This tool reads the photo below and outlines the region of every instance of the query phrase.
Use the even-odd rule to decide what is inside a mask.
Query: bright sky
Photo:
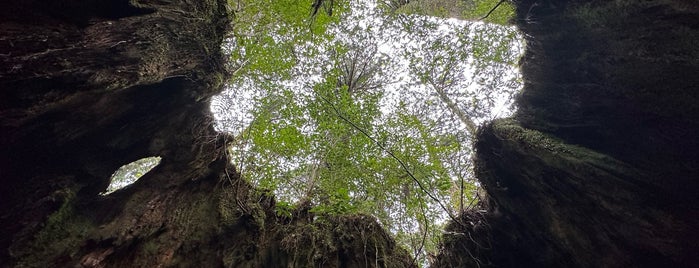
[[[459,133],[461,143],[470,143],[472,138],[463,122],[457,119],[439,98],[434,89],[420,78],[420,72],[430,72],[433,77],[448,73],[444,90],[449,97],[478,124],[496,118],[509,116],[513,113],[512,98],[521,88],[521,79],[516,64],[523,51],[522,39],[514,28],[476,22],[411,15],[403,17],[401,21],[386,19],[371,1],[352,1],[352,10],[340,24],[329,29],[335,33],[336,41],[351,47],[361,44],[376,46],[378,53],[375,58],[383,64],[376,81],[385,83],[380,109],[383,114],[378,120],[386,120],[397,112],[400,102],[405,105],[404,109],[420,114],[423,118],[440,122],[444,126],[436,130],[442,133]],[[251,80],[241,76],[217,98],[212,99],[211,110],[217,120],[217,129],[237,135],[254,120],[251,111],[258,105],[258,100],[268,94]],[[312,86],[321,80],[331,61],[328,47],[315,47],[322,52],[312,58],[301,58],[294,71],[296,76],[280,84],[294,92],[296,101],[312,95]],[[472,177],[470,168],[464,168],[470,161],[470,147],[467,152],[459,153],[453,161],[452,178]],[[312,159],[283,159],[274,164],[282,170],[294,170]],[[441,224],[449,217],[437,204],[430,203],[428,209],[433,214],[434,224]],[[279,199],[292,203],[299,198],[288,192],[289,186],[278,189],[275,193]],[[404,222],[402,227],[412,230],[418,227],[415,222]],[[309,43],[295,47],[302,52],[305,46],[319,46]],[[312,132],[314,127],[306,126],[303,132]],[[398,208],[390,213],[401,213]]]
[[[369,41],[378,47],[378,51],[388,61],[384,66],[384,76],[377,79],[386,82],[392,82],[385,87],[381,110],[385,114],[393,113],[399,101],[411,104],[426,102],[436,103],[436,96],[429,87],[421,83],[414,73],[410,72],[410,58],[420,59],[431,50],[430,46],[437,42],[446,44],[445,51],[461,49],[456,47],[448,48],[449,44],[464,46],[464,40],[490,32],[495,32],[504,35],[516,31],[511,27],[476,22],[411,15],[407,17],[415,22],[436,26],[436,29],[419,29],[420,25],[410,29],[400,22],[387,20],[378,10],[370,8],[377,6],[370,1],[363,3],[353,2],[352,14],[340,24],[329,30],[335,32],[338,41],[347,44]],[[253,120],[250,110],[254,107],[256,99],[263,97],[264,93],[260,91],[258,87],[242,78],[235,84],[231,84],[222,94],[228,98],[215,98],[212,102],[212,111],[219,122],[218,129],[236,134]],[[514,66],[504,66],[499,72],[500,80],[509,82],[499,86],[499,90],[490,90],[493,94],[490,108],[473,118],[479,123],[496,118],[509,116],[513,112],[512,95],[520,89],[518,69]],[[458,84],[453,86],[451,97],[466,110],[473,107],[473,95],[488,84],[488,74],[481,70],[480,74],[475,74],[472,55],[458,55],[463,60],[456,65]],[[325,66],[320,65],[317,56],[313,59],[301,60],[297,67],[299,75],[288,81],[282,82],[298,94],[307,95],[313,83],[320,81]],[[510,48],[510,53],[515,59],[523,51],[523,42],[514,42]],[[357,26],[364,32],[363,36],[356,36],[356,31],[349,30]],[[496,47],[499,40],[493,39],[488,47]],[[459,38],[459,33],[467,32],[467,36]],[[222,102],[235,99],[235,104]],[[327,57],[319,61],[330,61]],[[317,44],[305,44],[312,46]]]
[[[390,20],[377,9],[372,1],[352,1],[352,8],[340,24],[328,29],[336,35],[336,41],[349,46],[376,46],[379,54],[374,57],[383,62],[382,70],[375,79],[385,84],[380,109],[384,115],[376,120],[386,120],[392,116],[401,102],[411,111],[419,112],[424,117],[440,122],[444,126],[437,130],[444,133],[461,133],[463,143],[470,143],[471,137],[465,125],[444,105],[431,86],[423,83],[416,72],[429,71],[438,75],[448,70],[451,83],[445,90],[449,97],[478,124],[496,118],[510,116],[513,112],[512,103],[513,97],[521,88],[519,70],[514,64],[523,52],[523,43],[514,28],[478,22],[410,15],[398,20]],[[258,100],[268,94],[251,80],[241,76],[235,83],[229,85],[219,98],[213,98],[211,109],[216,119],[218,129],[237,135],[253,121],[252,109],[256,107]],[[311,46],[321,51],[312,58],[300,58],[294,72],[299,75],[280,83],[292,90],[299,100],[312,95],[313,84],[320,81],[324,71],[330,67],[329,48],[309,43],[296,46],[300,52]],[[291,159],[275,163],[283,169],[293,170],[309,159]],[[510,59],[510,64],[496,63],[488,59],[498,57],[492,52],[501,49],[500,58]],[[463,164],[470,161],[470,152],[460,153],[456,162]],[[287,193],[277,192],[278,197],[287,196],[293,202],[295,198]],[[314,132],[314,125],[304,127],[303,132]],[[516,41],[511,43],[503,43],[508,35]],[[234,49],[232,40],[224,48]],[[450,56],[455,62],[448,63]]]

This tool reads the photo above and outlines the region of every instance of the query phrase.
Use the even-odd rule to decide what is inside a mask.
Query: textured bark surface
[[[327,216],[319,218],[299,210],[292,219],[275,215],[273,197],[255,190],[239,179],[226,158],[226,138],[213,130],[208,100],[222,89],[226,75],[220,46],[229,22],[224,1],[167,0],[163,1],[33,1],[0,3],[0,174],[0,267],[206,267],[411,266],[411,260],[371,218],[356,216],[340,218]],[[131,186],[106,196],[98,195],[107,188],[112,173],[122,165],[149,156],[162,156],[161,163]]]
[[[451,235],[445,236],[444,249],[438,260],[439,266],[558,267],[699,267],[699,202],[697,198],[699,146],[696,136],[699,132],[699,33],[699,5],[693,1],[551,1],[517,1],[517,23],[527,38],[527,51],[521,63],[526,86],[519,100],[519,110],[513,119],[497,121],[481,129],[477,144],[477,175],[488,193],[488,201],[481,209],[468,212],[461,216],[462,224],[451,223]]]

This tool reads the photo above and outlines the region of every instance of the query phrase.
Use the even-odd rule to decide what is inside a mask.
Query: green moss
[[[232,190],[224,190],[222,195],[219,199],[218,208],[218,212],[220,216],[221,220],[221,224],[224,226],[231,226],[235,224],[238,220],[240,216],[240,213],[235,202],[235,197],[232,193]]]
[[[565,143],[564,141],[542,132],[521,127],[518,122],[512,119],[502,119],[494,121],[492,126],[494,134],[501,139],[505,139],[515,141],[519,148],[514,150],[527,151],[527,154],[535,153],[538,157],[553,166],[560,165],[556,163],[565,163],[570,170],[588,169],[590,163],[599,168],[610,171],[614,171],[620,174],[628,174],[631,176],[640,176],[637,170],[622,162],[608,155],[577,145]]]
[[[143,252],[147,254],[148,255],[155,255],[158,253],[159,245],[158,247],[158,242],[154,240],[149,240],[143,244],[142,247]]]
[[[222,73],[216,73],[214,79],[214,84],[211,86],[214,88],[222,88],[225,84],[227,81],[226,76]]]
[[[570,13],[570,17],[577,20],[578,24],[593,29],[597,29],[614,25],[621,25],[629,17],[633,10],[638,8],[638,1],[633,1],[624,0],[620,1],[613,1],[586,3],[573,8],[568,9]]]
[[[74,189],[64,189],[55,192],[52,197],[63,201],[59,209],[50,215],[46,220],[44,225],[31,242],[21,249],[14,252],[19,257],[18,266],[37,267],[48,267],[54,264],[46,262],[57,259],[61,256],[66,256],[73,257],[78,251],[88,232],[92,229],[93,225],[88,220],[77,214],[74,207],[75,193]]]
[[[515,121],[511,119],[504,119],[502,120],[498,120],[493,123],[493,129],[499,136],[526,144],[531,147],[537,149],[560,153],[570,153],[574,146],[563,144],[562,141],[538,131],[523,128]]]

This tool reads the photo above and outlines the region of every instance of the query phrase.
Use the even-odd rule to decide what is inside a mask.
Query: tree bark
[[[515,118],[493,122],[480,130],[476,144],[476,174],[489,196],[478,210],[468,211],[461,216],[462,225],[452,224],[437,263],[439,267],[469,266],[476,267],[698,267],[699,201],[696,197],[699,151],[699,143],[695,137],[699,130],[699,56],[699,47],[690,44],[699,40],[699,6],[685,1],[525,1],[517,1],[517,24],[527,38],[527,50],[520,64],[526,85],[518,100],[518,110]]]
[[[410,259],[372,219],[357,216],[331,217],[315,220],[313,216],[291,218],[275,215],[273,196],[255,190],[239,178],[226,157],[227,137],[213,130],[208,99],[221,90],[226,79],[225,61],[220,46],[229,23],[226,1],[210,0],[131,1],[123,0],[97,1],[30,1],[0,3],[0,149],[0,267],[157,267],[166,266],[218,267],[337,266],[370,263],[388,266],[411,266]],[[129,187],[105,196],[98,195],[107,188],[112,173],[122,165],[149,156],[162,156],[161,163]]]

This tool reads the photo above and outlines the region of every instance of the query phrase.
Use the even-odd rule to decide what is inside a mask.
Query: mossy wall
[[[698,172],[699,144],[695,137],[699,131],[699,45],[699,5],[692,1],[556,1],[517,1],[517,24],[526,38],[527,50],[520,64],[526,85],[518,100],[519,108],[514,118],[494,122],[481,129],[476,143],[477,157],[476,173],[489,196],[480,209],[463,213],[460,223],[452,223],[437,264],[442,267],[462,266],[533,267],[695,267],[699,262],[697,240],[699,236],[699,201],[696,197]]]
[[[0,267],[353,267],[409,267],[413,265],[407,253],[399,248],[372,218],[356,216],[341,218],[305,213],[303,217],[280,217],[274,214],[274,198],[256,190],[240,179],[226,157],[227,137],[214,131],[208,100],[221,90],[226,79],[225,60],[220,47],[230,21],[225,1],[140,1],[136,0],[82,1],[64,0],[48,1],[28,1],[0,2],[0,180]],[[129,187],[104,196],[99,194],[108,186],[111,174],[122,165],[148,156],[161,156],[161,163]]]

